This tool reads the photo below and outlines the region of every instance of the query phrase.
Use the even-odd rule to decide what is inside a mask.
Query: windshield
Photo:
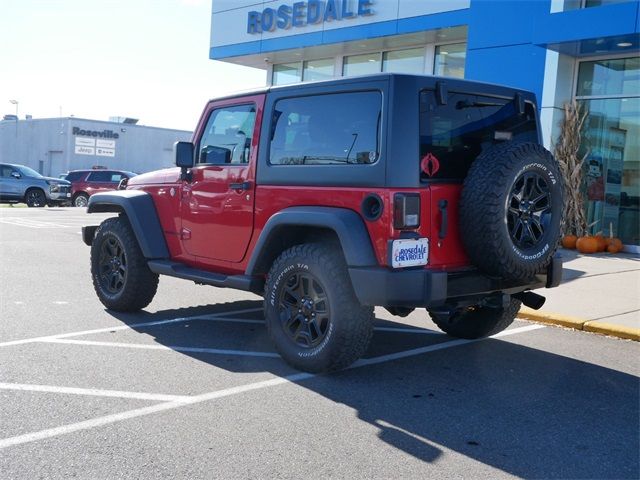
[[[16,166],[15,168],[20,171],[20,172],[23,176],[37,178],[44,178],[41,174],[34,170],[28,167],[24,166]]]

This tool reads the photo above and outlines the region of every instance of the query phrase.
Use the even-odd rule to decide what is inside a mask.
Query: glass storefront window
[[[434,75],[460,78],[464,78],[464,77],[467,43],[461,43],[459,44],[442,45],[436,47],[434,71]]]
[[[333,58],[328,59],[304,61],[303,76],[303,81],[314,81],[330,79],[334,77],[334,66],[335,62]]]
[[[425,52],[425,48],[415,48],[411,49],[385,52],[383,55],[383,71],[386,72],[420,74],[424,74]]]
[[[302,66],[300,62],[295,62],[297,63],[281,64],[274,65],[273,70],[273,76],[272,81],[273,85],[282,85],[300,82],[302,78],[301,71]]]
[[[584,4],[585,8],[595,7],[614,4],[626,2],[631,1],[629,0],[585,0]]]
[[[370,54],[356,55],[344,57],[343,70],[343,76],[353,76],[377,73],[381,71],[380,53],[372,53]]]
[[[589,224],[596,222],[592,228],[592,232],[602,231],[608,235],[610,225],[615,233],[625,244],[640,245],[640,97],[634,98],[620,98],[581,100],[589,112],[583,135],[583,153],[587,153],[585,172],[587,193],[587,220]]]
[[[636,95],[640,94],[640,57],[631,57],[629,58],[611,59],[581,62],[579,68],[578,79],[577,96],[597,96],[620,95]]]

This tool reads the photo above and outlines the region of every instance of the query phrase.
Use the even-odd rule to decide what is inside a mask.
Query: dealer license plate
[[[418,239],[404,239],[394,240],[392,246],[392,268],[398,268],[423,265],[428,264],[428,256],[429,242],[427,238],[420,238]]]

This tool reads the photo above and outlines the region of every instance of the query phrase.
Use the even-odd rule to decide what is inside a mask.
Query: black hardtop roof
[[[271,92],[277,92],[296,91],[325,85],[329,87],[354,84],[365,82],[384,81],[388,82],[398,79],[412,80],[419,83],[421,88],[435,88],[437,82],[443,82],[450,91],[465,92],[513,97],[517,93],[522,93],[526,99],[534,99],[534,94],[529,91],[503,85],[450,77],[396,73],[378,73],[367,75],[337,78],[333,79],[274,86],[270,86],[244,91],[232,93],[211,99],[210,101],[238,98],[253,95],[267,94]]]

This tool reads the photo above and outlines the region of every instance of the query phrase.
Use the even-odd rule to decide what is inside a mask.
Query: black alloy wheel
[[[353,289],[344,257],[339,246],[321,243],[308,243],[296,245],[282,252],[272,264],[267,276],[264,307],[267,330],[278,352],[289,365],[308,372],[328,372],[345,368],[363,355],[369,346],[373,331],[373,307],[360,305]]]
[[[116,294],[120,292],[124,286],[127,276],[127,260],[125,252],[121,243],[116,237],[111,236],[102,243],[100,251],[99,264],[99,271],[98,273],[100,281],[105,289],[112,294]]]
[[[564,205],[564,184],[558,163],[544,147],[536,143],[512,141],[499,143],[487,148],[475,159],[464,181],[459,207],[459,221],[460,237],[471,262],[486,274],[511,281],[528,282],[537,274],[545,272],[555,254],[561,234],[561,223]]]
[[[294,272],[285,280],[285,285],[280,294],[278,306],[283,329],[292,341],[304,348],[313,348],[322,343],[329,329],[330,321],[330,308],[326,292],[320,281],[313,275],[309,273]]]
[[[152,300],[156,292],[158,283],[158,276],[150,270],[136,238],[126,217],[122,216],[105,219],[96,231],[91,247],[91,271],[94,288],[100,300],[107,308],[117,311],[130,312],[139,310],[147,306]]]
[[[551,211],[551,195],[548,183],[540,174],[534,171],[528,171],[519,177],[514,184],[509,195],[507,210],[507,224],[510,236],[515,245],[521,249],[535,248],[543,239],[545,230],[549,226]]]
[[[43,191],[39,189],[32,189],[27,192],[26,197],[26,204],[30,207],[44,207],[46,203],[46,199],[45,195]]]

